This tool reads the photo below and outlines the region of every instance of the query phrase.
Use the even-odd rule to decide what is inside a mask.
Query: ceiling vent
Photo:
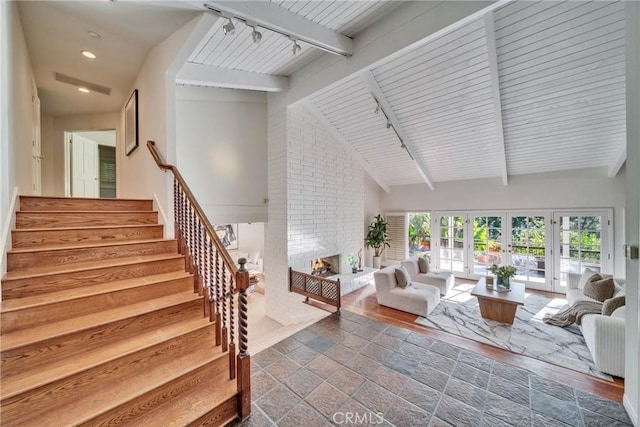
[[[56,72],[54,72],[55,80],[64,83],[72,85],[78,87],[83,87],[88,89],[91,91],[100,93],[106,95],[110,95],[111,89],[109,88],[85,81],[69,76]]]

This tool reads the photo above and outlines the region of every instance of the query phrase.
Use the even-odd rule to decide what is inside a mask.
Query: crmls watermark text
[[[339,425],[360,424],[382,424],[384,421],[384,414],[379,412],[378,413],[368,412],[364,412],[360,413],[356,412],[335,412],[332,418],[334,423]]]

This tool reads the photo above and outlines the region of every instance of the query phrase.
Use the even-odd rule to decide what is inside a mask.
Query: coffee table
[[[525,286],[524,283],[516,282],[510,282],[510,292],[500,292],[491,289],[487,289],[484,277],[480,279],[471,293],[471,295],[476,296],[478,299],[481,315],[484,318],[489,319],[508,324],[513,324],[518,305],[524,305]]]

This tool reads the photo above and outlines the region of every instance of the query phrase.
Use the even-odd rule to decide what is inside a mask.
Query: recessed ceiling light
[[[102,36],[98,33],[90,30],[91,31],[87,31],[88,35],[91,37],[96,39],[100,39],[101,37]]]
[[[81,54],[87,58],[92,59],[96,59],[96,55],[90,51],[84,50],[80,52],[82,53]]]
[[[90,92],[89,89],[83,87],[79,87],[78,89],[79,91],[84,93],[88,93]]]

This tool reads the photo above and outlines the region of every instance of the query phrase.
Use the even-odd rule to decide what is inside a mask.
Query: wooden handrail
[[[195,211],[215,245],[217,250],[222,256],[225,263],[234,276],[238,270],[238,269],[228,252],[218,237],[213,227],[182,176],[176,166],[164,163],[157,150],[154,141],[149,140],[146,144],[158,167],[164,171],[170,170],[183,189],[185,194],[193,206]]]

